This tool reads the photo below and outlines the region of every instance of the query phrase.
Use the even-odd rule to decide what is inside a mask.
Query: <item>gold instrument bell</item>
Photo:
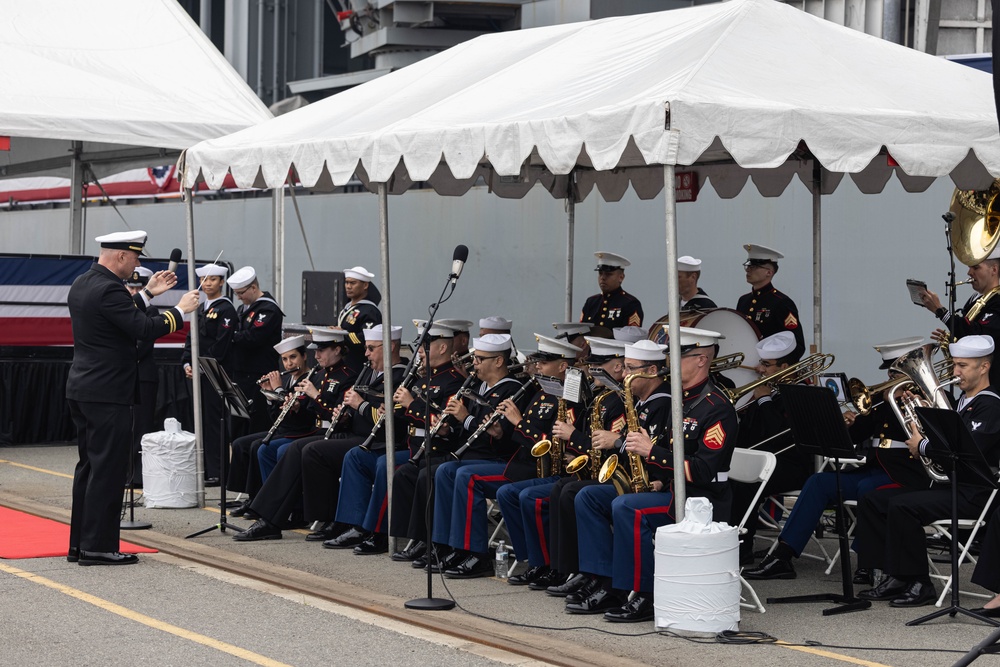
[[[987,190],[955,190],[949,210],[955,216],[951,228],[951,244],[956,259],[966,266],[975,266],[990,256],[1000,239],[1000,202],[996,201],[1000,193],[1000,179],[996,179]]]

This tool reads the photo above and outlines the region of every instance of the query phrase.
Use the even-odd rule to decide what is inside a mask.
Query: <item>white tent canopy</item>
[[[0,153],[0,176],[18,176],[27,173],[68,175],[72,141],[83,142],[82,153],[94,157],[96,162],[119,160],[114,169],[121,172],[122,158],[137,157],[128,165],[160,165],[172,162],[163,149],[181,150],[206,139],[222,136],[272,118],[268,110],[175,0],[103,0],[97,4],[68,0],[38,0],[34,2],[7,3],[0,27],[0,60],[5,64],[0,73],[0,135],[11,136],[11,152]]]
[[[693,8],[497,34],[478,38],[369,83],[233,135],[200,144],[187,152],[186,184],[191,187],[200,175],[214,187],[230,170],[240,186],[278,186],[293,164],[305,186],[342,185],[355,176],[400,192],[415,181],[426,181],[443,194],[461,194],[482,176],[499,195],[520,197],[539,179],[560,198],[568,192],[558,178],[575,170],[580,198],[596,183],[606,199],[618,199],[630,183],[642,198],[654,197],[662,187],[662,170],[647,165],[706,165],[698,170],[725,198],[737,195],[749,175],[764,195],[778,195],[796,174],[811,187],[813,155],[829,173],[850,173],[863,192],[879,192],[893,172],[908,190],[923,190],[933,178],[949,174],[960,188],[981,187],[1000,171],[1000,151],[990,75],[847,29],[771,0],[735,0]],[[840,178],[826,178],[825,191],[834,189]]]

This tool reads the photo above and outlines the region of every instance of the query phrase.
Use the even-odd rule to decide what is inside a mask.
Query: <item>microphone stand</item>
[[[452,599],[437,598],[433,597],[433,565],[437,557],[433,548],[432,535],[433,507],[433,480],[431,460],[432,449],[430,433],[431,417],[430,401],[428,397],[425,401],[424,458],[424,468],[426,473],[427,497],[427,505],[425,509],[426,534],[425,539],[427,559],[426,572],[426,597],[413,599],[404,603],[404,607],[408,609],[431,611],[441,611],[453,609],[456,604]],[[430,351],[429,332],[441,304],[453,295],[458,276],[457,272],[448,275],[448,280],[438,300],[429,308],[429,317],[419,338],[417,348],[423,347],[425,364],[429,383],[432,370],[429,357]]]

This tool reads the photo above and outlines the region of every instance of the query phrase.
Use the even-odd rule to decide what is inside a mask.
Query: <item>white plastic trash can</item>
[[[738,629],[740,617],[739,541],[737,529],[724,523],[712,523],[712,504],[705,498],[689,498],[686,503],[685,518],[681,523],[661,527],[656,531],[654,550],[654,608],[656,628],[712,633]]]
[[[164,431],[145,434],[141,439],[142,455],[143,495],[145,508],[191,508],[197,506],[197,475],[195,434],[182,431],[180,423],[175,419],[171,418],[164,421]]]

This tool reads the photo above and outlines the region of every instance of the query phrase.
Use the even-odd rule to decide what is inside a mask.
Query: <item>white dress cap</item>
[[[215,276],[220,276],[225,277],[228,273],[228,267],[215,264],[210,264],[197,268],[195,272],[198,277]]]
[[[597,260],[597,266],[595,270],[600,271],[608,271],[625,268],[630,266],[630,261],[626,258],[618,254],[603,251],[599,251],[594,253]]]
[[[99,243],[102,248],[130,250],[145,256],[144,247],[148,237],[147,232],[140,230],[131,231],[117,232],[96,237],[95,241]]]
[[[511,349],[511,337],[507,334],[487,334],[479,338],[472,338],[472,348],[477,351],[488,352],[499,352],[506,351]]]
[[[744,244],[743,247],[747,251],[748,255],[747,259],[761,261],[775,262],[784,258],[784,255],[776,250],[757,244]]]
[[[434,322],[431,326],[428,332],[429,336],[441,338],[454,338],[455,330],[438,322]],[[422,335],[426,326],[426,321],[421,321],[421,324],[417,324],[418,335]]]
[[[306,345],[304,335],[298,335],[290,337],[284,339],[272,347],[280,354],[284,354],[290,351]]]
[[[719,344],[719,340],[724,339],[724,335],[718,332],[709,330],[687,327],[680,327],[682,352],[693,348],[714,346]]]
[[[364,330],[364,337],[366,341],[370,341],[381,342],[383,339],[383,325],[380,323]],[[401,340],[402,336],[402,326],[391,326],[390,333],[391,340]]]
[[[1000,259],[1000,243],[997,243],[992,251],[986,259],[995,260]]]
[[[153,271],[145,266],[140,266],[135,268],[135,273],[138,273],[140,277],[149,278],[153,276]]]
[[[640,340],[648,338],[648,330],[644,328],[633,326],[628,326],[624,327],[616,327],[613,329],[613,333],[615,340],[626,342],[636,342]]]
[[[345,269],[344,271],[345,278],[353,279],[365,282],[370,282],[375,276],[371,273],[361,266],[356,266],[349,269]]]
[[[499,316],[491,316],[479,319],[479,327],[489,329],[505,331],[510,331],[512,328],[513,321]]]
[[[310,330],[312,342],[308,347],[310,349],[317,349],[321,347],[327,347],[334,343],[341,343],[346,340],[348,332],[342,329],[320,328]]]
[[[590,359],[601,357],[623,357],[625,353],[626,340],[620,339],[611,339],[596,337],[586,336],[585,339],[590,345]]]
[[[127,286],[134,287],[145,286],[148,282],[149,278],[154,274],[151,270],[143,266],[138,266],[133,272],[124,282]]]
[[[435,321],[435,323],[451,328],[457,333],[468,333],[470,329],[473,325],[473,321],[458,319],[440,319]]]
[[[564,340],[554,338],[535,333],[535,336],[538,343],[538,354],[552,355],[568,359],[575,359],[580,352],[580,348]]]
[[[227,281],[228,285],[233,289],[238,290],[248,286],[256,279],[256,272],[252,266],[246,266],[239,269],[232,274]]]
[[[625,357],[627,358],[645,361],[665,361],[668,347],[649,340],[641,340],[634,343],[628,343],[625,347]]]
[[[763,339],[756,344],[756,349],[761,359],[770,360],[779,359],[786,356],[792,352],[796,346],[796,342],[794,334],[788,331],[781,331]]]
[[[991,337],[983,335],[969,335],[961,338],[956,342],[950,344],[949,348],[952,358],[977,358],[989,355],[994,352],[994,342]]]
[[[687,272],[697,272],[701,270],[702,260],[689,256],[682,256],[677,259],[677,270]]]
[[[881,355],[883,363],[879,368],[888,369],[893,361],[906,354],[920,347],[925,343],[923,337],[907,337],[893,340],[878,344],[872,347]]]
[[[570,322],[553,323],[553,327],[557,332],[557,336],[568,337],[573,337],[590,333],[592,325],[588,323]]]

